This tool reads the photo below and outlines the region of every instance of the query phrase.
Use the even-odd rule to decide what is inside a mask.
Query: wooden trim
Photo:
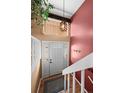
[[[63,20],[68,22],[71,23],[71,19],[63,17],[50,13],[49,12],[49,17],[52,18],[60,20]]]
[[[37,93],[39,93],[39,91],[41,83],[41,79],[40,78],[37,90]]]

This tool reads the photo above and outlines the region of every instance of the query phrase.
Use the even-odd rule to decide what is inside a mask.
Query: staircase
[[[76,88],[76,83],[77,81],[80,86],[80,93],[88,93],[88,92],[85,88],[84,81],[85,83],[85,79],[84,76],[85,78],[85,73],[84,73],[86,69],[94,67],[93,66],[93,54],[92,53],[90,54],[77,62],[66,68],[62,71],[62,73],[64,76],[64,90],[63,90],[57,93],[77,93],[76,90],[77,86]],[[79,71],[81,71],[81,84],[76,78],[75,73]],[[88,77],[91,82],[92,83],[93,83],[92,79],[88,76]],[[72,82],[71,84],[70,80],[72,76]]]

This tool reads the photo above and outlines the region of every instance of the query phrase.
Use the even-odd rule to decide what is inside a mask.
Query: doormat
[[[55,79],[48,80],[44,82],[44,93],[58,93],[58,92],[63,90],[64,88],[64,77],[62,76],[60,77],[59,77]]]

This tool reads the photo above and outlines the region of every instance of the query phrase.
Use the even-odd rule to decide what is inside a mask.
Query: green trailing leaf
[[[44,21],[48,20],[49,13],[52,8],[53,10],[54,6],[52,4],[48,3],[48,0],[32,0],[31,3],[31,18],[35,20],[36,20],[36,21],[38,24],[44,20]],[[42,18],[37,18],[40,16]]]

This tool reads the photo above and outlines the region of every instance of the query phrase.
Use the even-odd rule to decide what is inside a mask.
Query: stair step
[[[61,91],[57,93],[65,93],[65,91],[63,90]]]

